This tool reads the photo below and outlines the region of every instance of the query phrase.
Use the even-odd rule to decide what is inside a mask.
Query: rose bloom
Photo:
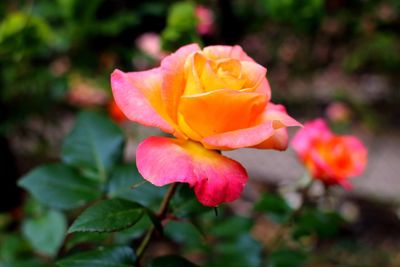
[[[229,150],[246,147],[283,150],[287,148],[288,139],[286,127],[301,125],[287,114],[284,107],[270,102],[271,94],[269,84],[266,78],[266,69],[254,61],[238,46],[209,46],[201,50],[197,43],[185,46],[163,59],[160,67],[140,72],[123,72],[117,69],[112,73],[111,80],[113,94],[117,104],[128,119],[149,126],[157,127],[167,133],[171,134],[176,138],[158,137],[149,137],[138,146],[136,156],[137,169],[145,179],[157,186],[178,182],[188,183],[193,188],[199,201],[205,206],[216,206],[221,203],[233,201],[239,197],[248,179],[245,169],[237,162],[220,154],[220,150]]]
[[[330,131],[325,121],[321,119],[316,119],[305,124],[304,127],[297,132],[292,141],[291,145],[298,155],[301,161],[303,162],[313,178],[318,179],[327,185],[338,184],[348,189],[352,186],[348,181],[348,177],[360,175],[364,171],[367,160],[367,151],[363,144],[354,136],[346,136],[336,135]]]

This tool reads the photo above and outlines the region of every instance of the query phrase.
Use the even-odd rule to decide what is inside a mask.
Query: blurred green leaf
[[[107,172],[110,171],[114,164],[121,160],[124,137],[119,127],[112,123],[110,119],[104,117],[98,114],[89,112],[84,112],[79,115],[74,127],[64,141],[62,148],[62,160],[66,163],[81,169],[88,173],[93,173],[100,181],[105,182],[107,178]]]
[[[324,14],[324,0],[311,0],[307,1],[287,0],[282,0],[278,1],[272,0],[260,0],[264,7],[267,15],[273,20],[281,22],[289,22],[293,28],[298,29],[302,31],[308,31],[314,30],[314,27],[318,25]]]
[[[256,211],[265,212],[271,220],[276,221],[274,222],[282,223],[288,220],[291,215],[293,211],[290,207],[282,197],[276,194],[270,194],[264,193],[259,201],[255,204],[254,208]]]
[[[69,237],[66,242],[65,249],[69,250],[79,244],[86,243],[93,243],[98,244],[103,241],[104,241],[109,237],[109,233],[91,232],[76,232],[69,236]]]
[[[20,60],[24,56],[40,53],[43,48],[51,44],[51,42],[54,36],[52,31],[48,24],[41,17],[35,16],[21,12],[13,12],[8,14],[0,24],[0,57],[5,56],[11,57],[15,60]],[[26,47],[23,43],[28,41],[30,43],[31,47]]]
[[[18,234],[8,234],[4,235],[0,235],[0,267],[2,262],[13,262],[20,257],[20,255],[31,251],[29,244],[27,244],[26,240],[22,239],[24,238]]]
[[[164,256],[156,258],[152,261],[148,267],[194,267],[198,266],[182,257],[174,255],[167,255],[169,256]]]
[[[267,259],[268,261],[268,267],[299,267],[304,266],[307,257],[305,253],[300,251],[288,249],[281,249],[271,253]]]
[[[0,263],[0,266],[3,267],[50,267],[51,265],[43,262],[38,259],[33,258],[31,259],[19,259],[15,261],[10,262],[6,264],[2,265],[1,261]]]
[[[180,1],[182,2],[177,2],[170,6],[167,19],[167,26],[164,30],[161,35],[162,39],[162,44],[164,49],[172,51],[185,44],[196,42],[197,43],[201,43],[201,40],[198,35],[196,29],[197,22],[197,18],[195,14],[195,7],[194,3],[186,1]]]
[[[192,223],[185,221],[170,221],[164,228],[165,235],[169,236],[174,241],[181,244],[185,244],[185,249],[200,248],[204,246],[205,242],[204,238],[201,233]]]
[[[292,234],[295,239],[314,234],[321,238],[328,238],[332,237],[336,235],[343,220],[339,214],[334,212],[327,212],[316,209],[308,209],[303,212],[300,216],[296,223]]]
[[[69,233],[76,232],[113,232],[128,228],[136,223],[143,215],[143,207],[136,203],[119,199],[110,199],[99,202],[82,212],[74,222],[68,231]]]
[[[218,267],[222,266],[237,267],[256,267],[260,266],[261,262],[261,245],[251,237],[249,233],[238,231],[235,236],[231,236],[230,238],[221,240],[212,248],[216,256],[211,261],[204,265],[204,267]]]
[[[158,208],[163,198],[166,191],[166,187],[157,187],[144,180],[137,170],[136,166],[133,164],[118,165],[113,171],[110,178],[108,186],[108,193],[109,197],[114,198],[119,198],[128,200],[133,201],[139,203],[144,206],[154,208],[152,209]]]
[[[23,177],[18,183],[21,186],[28,191],[42,204],[53,208],[62,209],[70,209],[79,207],[90,201],[97,199],[100,195],[99,185],[94,181],[81,177],[79,174],[69,167],[62,164],[51,164],[49,165],[44,165],[36,168]]]
[[[142,216],[142,217],[134,226],[118,232],[114,233],[114,240],[115,244],[125,244],[132,241],[132,240],[137,239],[141,237],[143,237],[144,233],[152,226],[152,222],[150,220],[148,216]]]
[[[357,71],[366,69],[376,71],[387,71],[385,72],[397,71],[400,64],[400,57],[398,51],[398,47],[399,37],[394,35],[385,33],[379,33],[362,40],[356,45],[354,49],[345,56],[342,64],[345,69],[350,72],[353,71]]]
[[[25,237],[29,242],[37,253],[46,255],[50,256],[54,256],[57,252],[63,241],[65,236],[67,227],[67,223],[66,219],[62,213],[52,210],[50,210],[38,218],[28,219],[23,223],[22,227],[22,231]]]
[[[212,234],[218,237],[234,237],[238,235],[241,235],[241,233],[245,233],[249,232],[251,228],[253,223],[253,219],[237,216],[232,216],[231,218],[222,220],[218,223],[213,226],[210,230]]]
[[[113,267],[130,267],[134,266],[135,256],[133,250],[129,247],[100,247],[94,250],[83,252],[77,253],[67,257],[57,262],[57,265],[61,267],[102,267],[106,266]]]
[[[170,8],[168,16],[167,23],[168,27],[172,27],[176,29],[176,30],[180,30],[195,29],[196,23],[197,25],[197,19],[195,16],[195,7],[193,3],[185,1],[180,1],[182,2],[177,2],[173,4]]]

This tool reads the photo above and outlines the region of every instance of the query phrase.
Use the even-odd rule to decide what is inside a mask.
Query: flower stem
[[[178,185],[178,183],[173,183],[169,188],[167,192],[164,197],[157,214],[157,219],[161,221],[162,220],[166,217],[170,201],[172,198],[175,192]],[[154,225],[151,226],[151,227],[146,233],[136,251],[137,260],[136,260],[138,264],[141,265],[139,263],[156,229]]]

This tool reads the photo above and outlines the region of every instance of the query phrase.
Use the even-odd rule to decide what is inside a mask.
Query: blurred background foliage
[[[96,187],[95,191],[83,196],[70,192],[61,186],[59,191],[48,187],[46,171],[40,169],[42,184],[29,184],[33,196],[23,201],[22,194],[15,186],[17,178],[39,163],[58,161],[62,146],[62,140],[71,127],[78,111],[88,109],[113,117],[109,79],[111,73],[116,67],[129,72],[155,67],[164,55],[187,43],[240,45],[259,63],[267,67],[274,101],[284,104],[295,117],[309,118],[324,115],[337,122],[335,126],[339,132],[353,124],[372,132],[396,130],[400,124],[400,80],[397,72],[400,68],[400,0],[208,0],[201,1],[157,0],[136,1],[122,0],[17,0],[2,0],[0,4],[0,146],[4,177],[0,187],[0,266],[52,266],[53,259],[71,249],[80,250],[102,245],[135,243],[152,221],[146,215],[132,228],[113,234],[79,233],[65,241],[67,226],[85,204],[99,197],[138,202],[153,209],[158,206],[164,192],[144,183],[133,195],[128,186],[141,184],[141,178],[132,165],[122,161],[123,150],[118,146],[117,153],[108,159],[117,165],[105,172],[110,175],[101,182],[94,182],[96,175],[91,165],[73,165],[64,157],[63,162],[52,165],[60,177],[84,191]],[[277,194],[264,192],[253,208],[246,202],[242,205],[220,209],[216,217],[214,211],[200,207],[186,187],[182,187],[173,202],[174,219],[164,228],[165,236],[158,238],[153,251],[171,252],[171,243],[179,246],[179,251],[195,262],[205,262],[206,266],[273,266],[277,267],[308,266],[399,266],[400,257],[396,251],[400,229],[392,206],[380,213],[368,203],[367,208],[361,209],[366,217],[356,223],[346,221],[336,213],[322,211],[312,203],[300,214]],[[91,252],[96,258],[111,256],[129,265],[133,257],[130,247],[119,246]],[[386,222],[394,232],[390,238],[379,227],[377,236],[367,232],[380,223],[375,217]],[[204,22],[198,12],[199,5],[208,9],[208,23],[203,30],[198,27]],[[58,203],[55,198],[46,199],[44,192],[52,190],[64,195],[64,202]],[[149,266],[166,266],[177,259],[163,258]],[[128,126],[130,134],[140,139],[140,132]],[[231,216],[243,210],[243,205],[247,208],[244,216]],[[108,125],[112,122],[102,121],[97,125]],[[59,266],[70,266],[68,260]],[[117,133],[120,143],[124,137]],[[81,176],[71,175],[78,170]],[[325,111],[331,107],[333,115]],[[85,202],[74,202],[78,198]]]

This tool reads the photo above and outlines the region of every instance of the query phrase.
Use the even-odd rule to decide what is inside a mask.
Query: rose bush
[[[229,150],[247,147],[254,148],[285,150],[288,142],[287,127],[301,125],[287,114],[284,107],[270,102],[271,92],[266,76],[266,69],[253,60],[238,46],[209,46],[201,50],[197,44],[192,44],[183,47],[162,60],[160,67],[140,72],[123,72],[117,69],[112,73],[111,82],[113,94],[116,102],[128,119],[149,126],[153,126],[173,135],[177,138],[151,137],[143,141],[137,149],[137,166],[143,177],[155,185],[160,186],[175,182],[189,183],[194,189],[198,199],[203,205],[216,206],[223,202],[233,201],[239,197],[248,178],[246,171],[239,163],[220,154],[219,150]]]
[[[320,119],[316,119],[305,124],[303,129],[301,129],[297,132],[292,141],[292,147],[297,153],[300,159],[305,165],[312,177],[320,180],[328,185],[335,184],[339,184],[346,188],[352,187],[346,178],[359,175],[364,171],[367,160],[367,151],[364,145],[354,136],[344,136],[336,135],[331,132],[324,120]]]

